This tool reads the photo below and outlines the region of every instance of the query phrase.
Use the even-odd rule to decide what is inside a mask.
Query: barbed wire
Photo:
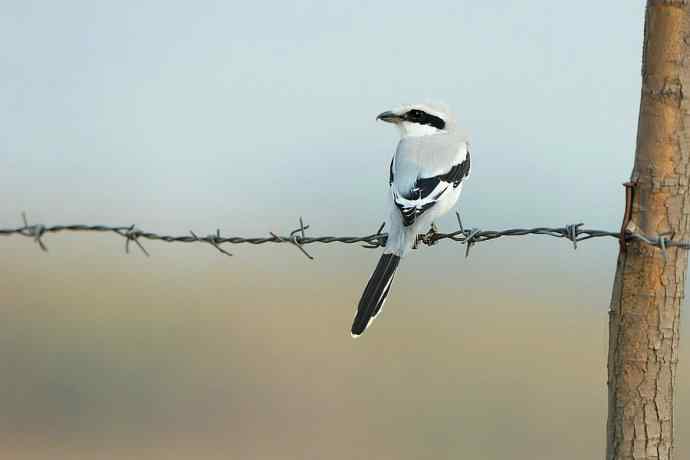
[[[0,228],[0,234],[5,236],[18,235],[32,238],[44,252],[48,250],[42,238],[48,233],[71,232],[90,232],[113,233],[125,239],[125,252],[129,253],[130,243],[134,242],[146,256],[150,255],[141,242],[142,239],[172,243],[207,243],[223,254],[233,256],[220,246],[226,244],[246,244],[257,245],[269,243],[287,243],[293,245],[311,260],[315,259],[303,246],[318,243],[327,244],[334,243],[355,244],[362,243],[362,247],[372,249],[384,246],[388,235],[382,232],[385,224],[381,225],[375,233],[362,236],[307,236],[306,232],[310,227],[299,217],[299,227],[293,230],[285,237],[272,232],[266,237],[222,236],[219,229],[213,234],[201,237],[191,231],[189,235],[178,236],[164,235],[141,230],[134,225],[124,226],[90,225],[81,224],[48,226],[41,224],[29,224],[26,215],[22,213],[23,226],[14,228]],[[660,248],[665,258],[667,248],[676,247],[683,249],[690,249],[690,241],[672,240],[672,234],[663,234],[653,237],[630,231],[615,232],[582,228],[583,223],[571,224],[560,227],[519,228],[502,230],[483,230],[476,228],[466,229],[463,225],[459,213],[456,213],[459,229],[450,233],[442,233],[433,228],[427,234],[419,236],[418,241],[429,246],[446,239],[466,245],[465,255],[468,256],[470,250],[475,244],[503,237],[514,237],[530,235],[540,235],[566,239],[571,242],[576,250],[578,243],[594,238],[611,237],[625,242],[639,241],[651,246]]]

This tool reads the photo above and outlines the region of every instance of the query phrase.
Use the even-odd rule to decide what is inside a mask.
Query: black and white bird
[[[401,137],[390,165],[389,181],[390,191],[389,215],[386,221],[388,236],[384,251],[361,297],[351,331],[353,337],[359,336],[380,313],[389,293],[394,276],[401,260],[417,242],[419,236],[425,233],[437,218],[449,211],[456,204],[464,183],[470,173],[470,155],[468,141],[458,130],[454,117],[445,107],[429,104],[414,104],[381,113],[376,119],[397,125]]]

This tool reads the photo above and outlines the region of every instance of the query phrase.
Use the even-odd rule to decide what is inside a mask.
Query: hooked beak
[[[401,118],[400,116],[391,111],[385,111],[377,116],[376,118],[377,120],[381,120],[385,122],[394,123],[402,119]]]

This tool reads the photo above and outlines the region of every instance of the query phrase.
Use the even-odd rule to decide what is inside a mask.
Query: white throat
[[[437,134],[442,132],[442,131],[433,126],[429,125],[407,122],[409,121],[404,121],[397,123],[399,129],[402,137],[418,137],[432,135]]]

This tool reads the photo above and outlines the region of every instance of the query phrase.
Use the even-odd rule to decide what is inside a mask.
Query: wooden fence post
[[[607,460],[649,459],[668,460],[672,458],[673,442],[673,408],[675,377],[678,358],[680,307],[684,297],[688,250],[669,247],[665,252],[657,248],[635,241],[621,248],[613,288],[609,320]],[[690,7],[687,0],[648,0],[645,21],[642,72],[642,86],[635,160],[633,169],[629,218],[624,224],[627,229],[655,237],[660,235],[686,240],[690,239],[690,196],[688,184],[690,173],[690,122],[688,99],[690,91]]]

